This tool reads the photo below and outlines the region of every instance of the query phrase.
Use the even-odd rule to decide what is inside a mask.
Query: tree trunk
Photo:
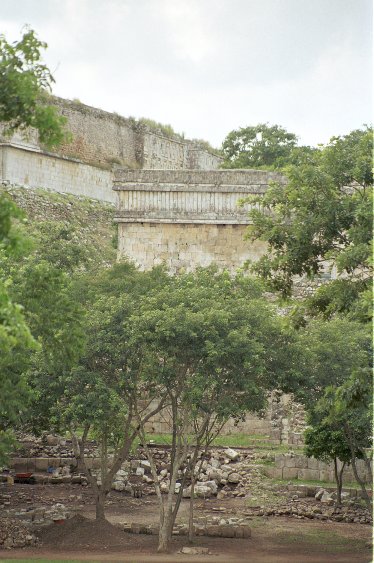
[[[354,438],[351,430],[348,424],[345,424],[344,427],[345,432],[351,452],[352,457],[351,462],[354,475],[356,480],[359,484],[361,488],[364,499],[370,512],[372,508],[372,503],[365,486],[364,481],[360,477],[357,470],[356,461],[356,451]]]
[[[193,543],[194,531],[193,525],[194,509],[194,495],[195,483],[194,466],[192,470],[191,487],[191,492],[189,510],[189,522],[188,539],[189,543]]]
[[[340,471],[338,469],[337,463],[337,459],[335,456],[334,461],[334,468],[335,478],[337,486],[337,499],[336,504],[337,506],[341,506],[342,502],[342,498],[343,478],[343,471],[345,466],[345,462],[342,463],[342,467]]]
[[[105,520],[105,502],[106,496],[105,492],[99,491],[96,495],[96,520]]]
[[[172,524],[172,514],[170,510],[166,510],[164,516],[162,524],[160,527],[159,536],[158,553],[166,553],[169,551],[171,540],[172,532],[171,528]]]
[[[364,481],[361,479],[359,475],[357,470],[356,461],[354,456],[352,456],[352,460],[351,460],[353,472],[356,480],[359,484],[360,485],[363,496],[369,510],[370,511],[371,511],[372,505],[371,500],[366,489]]]

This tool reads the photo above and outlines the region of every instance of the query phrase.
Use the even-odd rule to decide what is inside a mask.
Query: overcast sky
[[[77,98],[84,103],[126,116],[148,117],[167,124],[190,138],[203,138],[219,147],[227,133],[233,129],[263,122],[281,125],[298,135],[302,144],[324,143],[333,135],[346,133],[372,121],[372,0],[0,0],[0,29],[9,41],[20,39],[23,24],[29,24],[48,45],[44,58],[55,77],[54,94],[71,99]]]

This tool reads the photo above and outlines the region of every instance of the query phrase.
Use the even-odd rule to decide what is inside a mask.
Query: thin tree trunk
[[[351,462],[354,475],[356,480],[360,485],[363,497],[370,512],[372,507],[372,503],[367,491],[365,485],[364,481],[359,476],[356,464],[355,448],[354,439],[350,428],[348,424],[345,424],[345,431],[348,441],[349,446],[351,451]]]
[[[101,486],[100,488],[96,495],[96,520],[105,520],[105,506],[106,494],[105,492],[101,490]]]
[[[193,543],[194,531],[193,525],[194,509],[194,497],[195,481],[194,468],[192,469],[191,488],[191,493],[189,507],[189,522],[188,539],[189,543]]]
[[[342,463],[342,467],[339,472],[337,462],[338,461],[336,457],[334,459],[334,468],[335,478],[337,486],[337,499],[336,504],[337,506],[341,506],[342,502],[342,497],[343,477],[343,471],[345,466],[345,462]]]
[[[170,548],[170,534],[171,516],[171,512],[166,512],[164,516],[163,522],[162,526],[160,526],[158,547],[157,551],[160,553],[167,553]]]

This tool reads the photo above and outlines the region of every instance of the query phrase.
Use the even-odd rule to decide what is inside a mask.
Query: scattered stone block
[[[236,451],[231,448],[227,448],[225,451],[225,455],[232,461],[236,461],[240,458],[240,454]]]

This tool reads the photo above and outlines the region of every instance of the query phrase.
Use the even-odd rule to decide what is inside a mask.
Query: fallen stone
[[[180,553],[184,554],[193,555],[201,555],[205,554],[206,555],[211,554],[209,550],[209,548],[199,547],[183,547],[180,551]]]
[[[239,459],[240,455],[239,453],[231,448],[229,448],[225,450],[225,455],[232,461],[236,461]]]

